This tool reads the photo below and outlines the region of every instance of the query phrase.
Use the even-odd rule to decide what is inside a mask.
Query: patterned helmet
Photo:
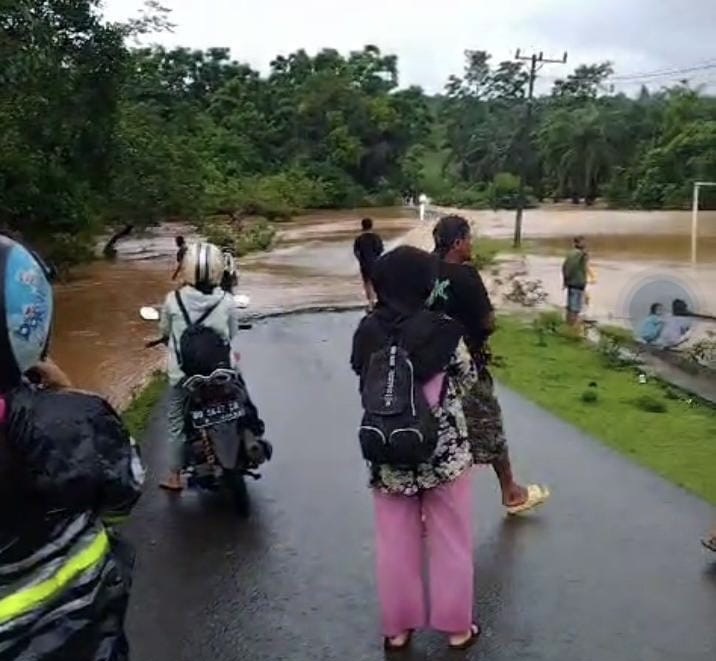
[[[0,392],[18,384],[23,373],[43,358],[47,351],[53,316],[53,294],[48,270],[41,260],[20,244],[7,237],[0,235],[0,365]]]
[[[199,288],[209,286],[218,286],[222,279],[224,271],[224,256],[220,248],[213,244],[205,242],[190,245],[182,262],[183,282]]]

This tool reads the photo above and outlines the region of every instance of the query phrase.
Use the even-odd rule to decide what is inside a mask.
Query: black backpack
[[[415,380],[413,366],[407,351],[391,338],[385,348],[373,353],[370,357],[368,366],[364,374],[361,393],[364,414],[358,433],[364,460],[374,464],[385,464],[397,467],[411,468],[430,461],[436,448],[438,437],[438,426],[420,386]]]
[[[187,326],[178,341],[174,343],[178,364],[186,376],[208,376],[217,369],[222,368],[231,369],[230,344],[215,329],[203,325],[204,321],[211,315],[221,302],[223,298],[204,312],[196,321],[192,321],[178,291],[174,293],[177,303]]]

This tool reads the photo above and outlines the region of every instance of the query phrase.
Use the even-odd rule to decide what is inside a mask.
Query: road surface
[[[151,470],[147,491],[126,531],[139,548],[129,622],[134,661],[373,661],[382,659],[373,573],[371,503],[355,433],[359,410],[355,380],[347,365],[351,333],[359,317],[346,313],[288,317],[259,323],[245,338],[244,363],[250,387],[266,421],[277,452],[262,481],[250,484],[254,505],[254,518],[242,523],[220,502],[189,493],[175,499],[155,488],[163,465],[164,419],[159,409],[143,443]],[[548,482],[555,492],[550,506],[525,519],[507,520],[500,509],[496,481],[488,469],[478,470],[475,489],[476,511],[477,613],[485,631],[479,646],[467,654],[446,652],[442,638],[430,633],[418,635],[412,651],[397,658],[423,660],[461,659],[573,661],[713,661],[716,648],[716,565],[697,543],[714,513],[708,505],[642,469],[510,392],[501,392],[512,449],[520,477]]]

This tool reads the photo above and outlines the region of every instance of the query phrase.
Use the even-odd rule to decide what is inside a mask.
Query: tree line
[[[512,206],[522,161],[529,159],[527,183],[532,197],[590,202],[605,196],[615,205],[654,208],[684,206],[695,178],[716,179],[716,101],[684,85],[652,94],[645,90],[636,100],[604,92],[612,68],[607,64],[581,67],[535,102],[535,122],[526,136],[523,125],[527,73],[521,63],[505,62],[492,67],[487,52],[468,52],[464,76],[450,78],[444,95],[429,97],[418,87],[400,88],[397,58],[371,46],[345,55],[328,48],[312,57],[302,50],[274,59],[266,76],[232,58],[228,49],[138,48],[132,38],[169,26],[166,12],[155,3],[137,20],[114,24],[103,19],[99,0],[16,0],[0,3],[0,227],[45,245],[60,261],[85,257],[94,235],[108,227],[141,226],[165,220],[254,215],[280,220],[300,209],[392,204],[405,192],[423,190],[446,202],[468,205]]]
[[[609,77],[614,73],[610,62],[579,66],[567,78],[556,80],[549,94],[536,98],[531,126],[525,127],[525,99],[530,76],[522,62],[505,61],[492,67],[490,55],[483,51],[467,51],[464,76],[450,78],[445,93],[433,107],[437,121],[432,148],[443,148],[438,168],[433,167],[426,184],[432,187],[436,197],[467,205],[514,205],[522,163],[526,164],[526,182],[535,200],[568,200],[589,205],[602,196],[613,208],[680,209],[689,205],[695,180],[716,180],[716,99],[690,87],[686,82],[654,92],[644,87],[636,98],[610,92]],[[716,196],[708,195],[703,204],[716,207]]]

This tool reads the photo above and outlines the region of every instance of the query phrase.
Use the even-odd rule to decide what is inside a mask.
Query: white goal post
[[[698,228],[699,200],[699,195],[701,187],[716,187],[716,182],[700,181],[694,182],[693,195],[692,216],[691,239],[691,261],[694,266],[697,262],[697,250]]]

